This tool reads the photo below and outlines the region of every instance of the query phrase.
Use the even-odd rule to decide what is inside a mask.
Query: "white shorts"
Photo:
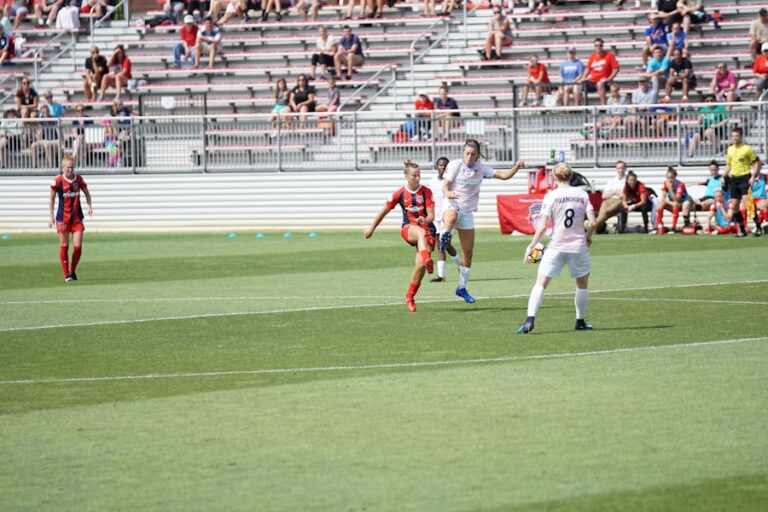
[[[545,250],[539,266],[538,274],[552,278],[560,274],[563,267],[567,264],[572,278],[578,278],[583,277],[589,274],[591,270],[591,266],[589,253],[565,253],[554,250]]]
[[[434,225],[437,233],[440,233],[442,228],[443,223],[441,218],[437,218],[437,215],[435,219],[433,222]]]
[[[457,212],[458,216],[455,226],[457,229],[464,230],[475,229],[473,212],[469,212],[461,210],[460,208],[452,204],[445,205],[445,209],[451,209]]]

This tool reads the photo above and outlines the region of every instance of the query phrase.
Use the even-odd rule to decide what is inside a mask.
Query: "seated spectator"
[[[768,84],[767,80],[768,76],[768,42],[762,44],[761,49],[761,54],[755,59],[752,70],[755,77],[755,85],[756,91],[759,97],[765,90],[768,90]]]
[[[321,7],[328,5],[338,5],[338,0],[311,0],[310,6],[311,16],[312,22],[317,21],[318,17],[318,13]],[[382,18],[382,9],[379,9],[378,13],[376,17]],[[384,3],[380,1],[380,3]]]
[[[372,10],[372,0],[357,0],[358,5],[360,6],[359,12],[358,19],[373,18],[374,16],[373,12],[367,15],[367,11],[370,7]],[[353,18],[354,7],[357,2],[354,0],[350,0],[346,15],[344,19],[348,20]]]
[[[567,49],[567,59],[561,63],[559,70],[559,74],[562,81],[557,94],[557,104],[564,106],[568,106],[570,102],[569,97],[573,95],[573,105],[578,106],[581,102],[581,86],[578,82],[579,77],[583,74],[585,69],[584,65],[580,60],[576,58],[576,48],[572,46]]]
[[[23,77],[21,83],[21,87],[16,92],[15,99],[18,110],[22,118],[34,117],[31,113],[36,113],[39,106],[39,96],[35,89],[31,87],[31,83],[29,77]]]
[[[174,61],[173,68],[177,69],[181,67],[181,61],[182,57],[187,61],[193,58],[193,49],[196,45],[199,28],[192,15],[186,14],[183,19],[184,23],[180,31],[180,41],[174,47]]]
[[[690,226],[690,213],[692,201],[683,182],[677,179],[677,172],[674,168],[670,166],[667,171],[665,181],[662,186],[661,192],[660,203],[656,217],[656,233],[660,234],[667,232],[664,227],[662,222],[663,218],[663,212],[666,210],[672,212],[672,226],[668,233],[672,234],[676,232],[678,219],[680,213],[682,210],[685,226]]]
[[[440,16],[450,16],[452,11],[455,7],[456,0],[443,0],[441,4],[442,8],[441,12],[436,15]],[[394,0],[390,0],[393,4],[394,4]]]
[[[683,31],[680,23],[674,23],[671,30],[667,35],[667,55],[671,57],[674,49],[679,49],[682,51],[688,51],[688,39],[687,34]]]
[[[529,89],[532,88],[535,94],[535,99],[531,106],[538,106],[541,104],[543,92],[547,91],[550,83],[546,66],[538,61],[537,55],[532,55],[529,59],[527,70],[527,78],[523,89],[522,106],[526,106],[528,101]]]
[[[328,89],[325,103],[316,106],[316,112],[337,112],[341,104],[340,99],[340,89],[336,86],[336,81],[334,77],[329,77],[327,83]]]
[[[0,25],[0,66],[10,62],[13,57],[11,50],[11,37],[5,33],[5,31],[2,25]]]
[[[615,166],[616,172],[616,177],[608,180],[603,188],[601,205],[596,220],[596,232],[605,232],[605,224],[608,219],[618,214],[622,211],[622,195],[625,188],[627,167],[625,162],[618,160]]]
[[[12,31],[16,31],[29,12],[29,4],[28,0],[6,0],[3,12],[4,16],[9,19],[14,17],[14,23],[11,32],[6,29],[6,33],[10,36]]]
[[[8,109],[3,114],[2,122],[0,120],[0,167],[6,167],[9,163],[9,159],[13,161],[12,166],[16,166],[13,158],[18,156],[24,145],[24,138],[18,119],[18,114],[16,109]]]
[[[652,127],[655,133],[659,137],[666,137],[667,135],[668,124],[676,118],[676,114],[672,114],[673,110],[669,105],[669,98],[664,97],[657,101],[660,105],[649,108],[651,109],[648,110],[656,116],[652,120]]]
[[[502,46],[512,46],[512,31],[509,19],[502,13],[502,9],[500,5],[493,5],[493,18],[488,22],[487,35],[485,41],[484,55],[482,54],[484,60],[500,60],[502,57]]]
[[[712,203],[708,209],[709,213],[706,226],[705,231],[714,235],[735,234],[739,233],[738,225],[733,221],[727,206],[722,189],[718,188],[714,192]]]
[[[306,75],[300,74],[297,78],[297,84],[291,92],[289,104],[293,112],[302,114],[300,117],[300,122],[302,126],[306,123],[307,113],[315,112],[315,99],[316,91],[314,86],[310,85]]]
[[[685,103],[688,99],[688,94],[691,89],[695,89],[697,82],[692,63],[690,59],[687,55],[687,50],[674,49],[672,53],[672,58],[669,64],[669,75],[665,89],[665,97],[669,98],[671,94],[672,89],[682,89],[682,96],[681,100]]]
[[[724,105],[715,105],[715,98],[712,94],[705,97],[706,105],[700,109],[700,115],[698,121],[698,129],[690,138],[688,147],[689,151],[688,157],[693,159],[695,156],[702,139],[707,139],[712,145],[714,155],[720,152],[720,140],[727,135],[728,122],[729,120],[727,110]]]
[[[658,97],[659,87],[665,87],[669,74],[670,61],[669,57],[664,54],[664,50],[660,45],[653,48],[653,56],[648,63],[645,75],[650,81],[651,87]]]
[[[682,19],[682,26],[685,33],[690,33],[691,25],[694,24],[702,24],[707,23],[709,19],[704,10],[702,0],[678,0],[678,11],[679,15]],[[671,25],[677,21],[668,21],[668,25]]]
[[[165,3],[163,5],[163,10],[168,19],[174,23],[172,24],[178,25],[182,24],[183,19],[182,17],[185,10],[186,9],[185,2],[181,0],[165,0]]]
[[[77,0],[69,0],[59,11],[56,17],[56,28],[62,30],[68,30],[75,31],[81,29],[80,16],[80,11]]]
[[[668,46],[667,37],[667,27],[662,17],[651,14],[648,14],[648,20],[650,24],[645,30],[644,35],[645,45],[642,50],[641,54],[642,66],[642,71],[647,68],[649,56],[653,53],[654,48],[658,46],[662,48],[665,54]]]
[[[100,86],[104,76],[108,73],[107,60],[101,55],[98,47],[92,46],[90,56],[86,58],[85,63],[84,82],[83,86],[85,95],[89,102],[96,99],[97,95],[96,91]]]
[[[414,103],[415,116],[416,120],[416,128],[415,133],[411,140],[428,140],[431,136],[431,122],[432,112],[434,109],[434,104],[426,94],[422,93],[416,99]]]
[[[125,126],[130,125],[130,121],[129,119],[132,115],[132,109],[124,104],[121,100],[116,98],[112,102],[110,106],[110,116],[118,119],[118,125]]]
[[[717,64],[716,71],[710,85],[710,94],[714,94],[718,102],[734,102],[739,99],[740,93],[737,86],[738,80],[735,74],[727,68],[727,64],[723,62]]]
[[[618,232],[622,233],[626,231],[628,213],[635,211],[640,211],[642,216],[643,224],[643,233],[648,233],[649,215],[653,209],[653,202],[648,190],[643,183],[638,180],[637,176],[633,171],[629,171],[626,176],[625,186],[622,193],[622,206],[623,210],[619,216]]]
[[[450,131],[454,124],[453,119],[460,117],[458,102],[454,99],[448,96],[448,86],[441,86],[439,89],[439,96],[435,98],[433,102],[435,111],[436,124],[437,132],[436,137],[442,136],[442,140],[448,141],[450,137]]]
[[[47,108],[49,117],[52,118],[60,118],[64,113],[65,108],[62,104],[57,102],[53,100],[53,96],[52,91],[46,90],[43,95],[46,102],[45,108]]]
[[[632,105],[629,110],[634,114],[626,118],[625,125],[628,135],[635,137],[641,136],[648,137],[648,129],[652,120],[651,116],[642,112],[649,112],[649,106],[657,103],[657,93],[650,86],[648,79],[642,75],[638,81],[638,87],[632,92]]]
[[[607,93],[613,80],[620,70],[619,65],[614,55],[610,52],[604,50],[604,41],[600,38],[596,38],[594,41],[595,52],[590,55],[583,75],[579,78],[579,82],[585,83],[587,93],[597,91],[599,96],[601,105],[605,105]]]
[[[758,17],[750,25],[749,33],[750,39],[750,53],[752,60],[756,59],[763,45],[768,42],[768,10],[764,7],[759,10]]]
[[[197,69],[200,67],[200,62],[203,51],[207,49],[209,57],[208,69],[213,69],[216,55],[222,50],[222,40],[221,29],[214,25],[212,16],[207,16],[204,21],[204,25],[203,30],[198,31],[195,47],[195,61],[194,68]]]
[[[714,194],[716,190],[723,188],[722,177],[719,171],[719,164],[713,159],[709,164],[709,170],[710,176],[704,181],[697,184],[697,185],[706,187],[704,195],[699,199],[694,198],[693,200],[696,211],[709,211],[714,201]]]
[[[540,15],[548,12],[551,7],[556,3],[556,0],[533,0],[529,2],[529,14],[536,14]]]
[[[107,89],[113,87],[116,91],[115,98],[120,98],[122,89],[132,77],[131,68],[132,68],[130,59],[128,58],[122,45],[118,45],[115,49],[107,62],[109,72],[103,76],[102,80],[101,89],[99,96],[99,101],[103,101]]]
[[[328,34],[327,29],[324,25],[318,26],[318,37],[316,41],[316,46],[317,52],[311,55],[311,63],[310,80],[316,79],[316,68],[320,64],[322,76],[327,77],[327,69],[334,66],[334,58],[336,51],[336,43]]]
[[[48,26],[54,26],[57,14],[59,10],[64,4],[64,0],[41,0],[36,3],[34,8],[37,19],[37,27]]]
[[[58,156],[59,140],[58,129],[55,124],[50,120],[47,107],[39,110],[39,120],[36,124],[37,128],[33,132],[33,141],[30,146],[31,163],[32,167],[38,167],[39,163],[39,155],[41,151],[44,153],[46,161],[47,167],[56,167],[56,157]]]
[[[346,79],[350,80],[355,67],[362,66],[365,61],[362,47],[362,43],[359,37],[352,33],[352,29],[347,25],[342,26],[343,34],[337,43],[336,53],[334,57],[334,64],[336,75],[341,77],[342,73],[342,69],[346,64]]]
[[[610,95],[607,101],[607,107],[605,111],[605,117],[597,122],[598,133],[603,136],[608,137],[620,126],[624,126],[626,115],[629,109],[627,99],[625,95],[621,94],[619,84],[613,83],[610,87]]]
[[[436,16],[435,5],[435,0],[423,0],[423,7],[421,17],[432,17]]]
[[[247,6],[245,0],[212,0],[210,16],[214,19],[218,20],[215,24],[222,28],[233,16],[236,16],[245,19],[246,11]]]
[[[671,26],[676,23],[683,23],[683,16],[680,14],[678,4],[679,0],[657,0],[656,5],[658,10],[655,14],[654,17],[663,21],[667,26]]]
[[[85,112],[85,106],[80,102],[76,107],[77,118],[72,121],[72,125],[73,129],[72,134],[72,142],[73,154],[80,165],[87,165],[85,152],[86,148],[85,131],[88,126],[93,126],[93,120],[89,119]]]
[[[108,0],[83,0],[80,9],[81,14],[86,15],[90,14],[93,18],[97,19],[101,19],[106,15],[107,11],[110,7]]]
[[[290,106],[291,92],[288,88],[286,80],[283,77],[277,80],[274,91],[274,97],[275,103],[272,110],[272,114],[270,117],[270,121],[274,127],[276,121],[280,119],[290,119],[289,115],[292,111]]]

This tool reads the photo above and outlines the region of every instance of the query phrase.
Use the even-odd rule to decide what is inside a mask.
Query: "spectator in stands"
[[[656,18],[664,21],[667,26],[671,26],[675,23],[682,23],[683,18],[679,11],[678,2],[681,0],[657,0],[656,5],[658,10],[655,15]]]
[[[337,6],[339,0],[311,0],[310,6],[311,16],[312,22],[317,21],[319,11],[322,6],[328,5],[332,3]],[[380,9],[377,16],[378,18],[382,17],[382,13]]]
[[[334,57],[334,64],[336,75],[341,77],[341,70],[346,64],[346,79],[350,80],[355,67],[363,65],[365,61],[362,47],[362,43],[359,37],[352,33],[352,29],[347,25],[342,26],[343,33],[342,37],[338,40],[336,53]]]
[[[302,126],[306,124],[307,113],[311,113],[315,112],[315,101],[316,91],[314,86],[310,85],[306,75],[300,74],[297,79],[297,85],[292,89],[289,103],[293,112],[302,114],[300,117],[300,122]]]
[[[700,198],[694,198],[693,200],[696,211],[708,211],[714,202],[715,191],[723,188],[722,177],[719,171],[719,166],[716,160],[711,160],[709,164],[709,176],[705,181],[697,183],[697,185],[706,187],[704,195]]]
[[[316,53],[312,54],[311,63],[310,80],[316,79],[316,69],[319,64],[321,68],[321,76],[326,77],[328,68],[334,66],[334,58],[336,51],[336,43],[333,39],[329,37],[326,26],[322,25],[318,27],[318,37],[316,41]]]
[[[695,157],[697,150],[702,139],[708,140],[712,145],[714,153],[720,153],[720,140],[727,135],[728,118],[727,109],[722,105],[715,105],[715,96],[710,94],[706,96],[705,101],[706,105],[700,109],[700,115],[698,121],[698,130],[690,138],[688,147],[689,151],[688,155],[691,159]]]
[[[56,17],[56,28],[60,30],[68,30],[75,31],[80,29],[81,25],[79,15],[80,17],[80,11],[77,0],[69,0],[59,11]]]
[[[132,114],[132,109],[124,104],[121,100],[116,98],[112,102],[110,106],[110,116],[114,118],[118,119],[118,124],[123,126],[130,125],[130,121],[128,119]]]
[[[528,101],[529,89],[533,88],[535,95],[535,99],[531,106],[538,106],[541,104],[543,93],[547,91],[550,83],[546,66],[538,61],[538,57],[535,55],[530,56],[527,68],[527,78],[524,86],[522,98],[522,106],[526,106]]]
[[[692,24],[702,24],[708,22],[708,18],[704,10],[702,0],[678,0],[678,13],[682,20],[683,29],[685,33],[690,33],[690,28]],[[670,26],[678,21],[667,20]]]
[[[683,31],[680,23],[674,23],[671,30],[667,35],[667,55],[671,57],[674,49],[679,49],[684,51],[688,51],[688,39],[687,34]]]
[[[629,171],[626,176],[625,185],[622,194],[622,206],[623,210],[619,215],[618,232],[622,233],[626,231],[628,213],[635,211],[640,211],[642,216],[643,224],[643,233],[648,233],[649,215],[653,208],[653,203],[648,190],[643,183],[638,180],[637,176],[633,171]]]
[[[110,7],[108,0],[83,0],[81,6],[80,10],[82,14],[86,15],[90,14],[93,18],[98,19],[104,17]]]
[[[54,101],[52,91],[50,90],[46,90],[43,95],[46,102],[45,108],[47,108],[48,112],[50,118],[59,118],[63,116],[65,108],[61,103]]]
[[[102,82],[103,77],[108,73],[107,60],[100,54],[98,46],[92,46],[90,56],[86,58],[85,62],[84,85],[84,92],[88,101],[93,101],[98,96],[96,92]]]
[[[509,19],[502,13],[502,9],[500,5],[493,5],[493,17],[489,22],[485,42],[484,55],[483,53],[484,60],[500,60],[502,57],[502,46],[512,46],[512,31]]]
[[[340,89],[336,86],[336,81],[334,77],[329,77],[327,84],[328,88],[327,91],[326,102],[316,106],[316,112],[337,112],[341,104],[340,99]]]
[[[448,96],[448,87],[444,85],[439,88],[439,95],[435,98],[433,102],[435,110],[436,126],[437,132],[436,137],[442,136],[442,140],[449,141],[450,131],[454,124],[453,119],[460,117],[458,102],[454,99]]]
[[[36,113],[39,106],[39,96],[35,89],[31,87],[31,83],[29,77],[24,77],[21,82],[21,86],[17,91],[15,97],[16,104],[20,115],[23,118],[33,117],[32,113]]]
[[[659,106],[652,107],[648,110],[656,116],[652,120],[652,127],[658,137],[667,137],[667,130],[669,123],[676,117],[672,114],[673,110],[669,105],[670,99],[665,97],[658,100]]]
[[[750,41],[750,50],[751,58],[755,60],[764,43],[768,43],[768,10],[764,7],[759,10],[758,17],[751,23],[749,31]]]
[[[0,167],[5,167],[8,163],[8,157],[17,155],[22,148],[24,138],[20,131],[20,127],[18,119],[18,114],[16,109],[9,109],[4,112],[2,121],[0,123]]]
[[[660,46],[655,46],[653,50],[653,56],[648,63],[645,75],[650,81],[652,88],[658,97],[658,92],[661,87],[665,87],[669,74],[670,61],[669,57],[665,55],[664,49]]]
[[[358,19],[373,18],[373,13],[367,16],[367,11],[369,7],[372,7],[372,0],[358,0],[357,2],[360,7]],[[348,0],[350,1],[346,15],[344,19],[347,20],[352,19],[356,0]]]
[[[585,82],[587,93],[597,91],[599,96],[601,105],[606,105],[606,100],[607,92],[613,80],[620,70],[619,65],[614,55],[610,52],[604,50],[604,41],[600,38],[595,38],[594,43],[595,51],[590,56],[583,75],[579,78],[579,82]]]
[[[245,0],[212,0],[210,16],[214,19],[219,20],[215,23],[220,27],[222,27],[234,16],[245,18],[247,7]],[[225,14],[221,15],[222,11]]]
[[[4,29],[2,25],[0,25],[0,65],[4,65],[6,62],[10,62],[13,56],[11,53],[11,41],[10,36],[6,35]]]
[[[596,127],[600,130],[598,134],[608,137],[620,126],[624,126],[626,115],[629,109],[626,96],[620,92],[620,85],[614,82],[610,87],[610,95],[607,101],[606,116],[598,122]]]
[[[86,127],[93,126],[93,120],[89,119],[85,112],[85,105],[79,102],[76,107],[77,118],[72,121],[73,132],[72,133],[72,143],[73,153],[78,163],[83,164],[85,163],[85,156],[86,144],[85,135]]]
[[[55,123],[50,120],[47,107],[39,110],[39,119],[36,124],[37,126],[33,133],[33,141],[30,146],[31,163],[32,167],[38,167],[39,154],[41,149],[45,156],[47,167],[56,167],[55,158],[58,152],[59,142],[58,128],[56,127]]]
[[[688,100],[689,89],[695,89],[697,82],[692,63],[687,54],[687,50],[684,51],[677,48],[672,51],[672,59],[669,64],[669,75],[665,89],[665,97],[669,98],[671,94],[672,89],[682,89],[682,101],[685,102]]]
[[[286,80],[283,77],[277,80],[274,91],[274,97],[275,103],[272,110],[272,114],[270,117],[270,121],[274,128],[275,122],[279,119],[289,119],[288,115],[292,112],[290,104],[291,92],[288,88]]]
[[[441,4],[443,9],[438,14],[438,16],[450,16],[452,11],[455,6],[456,0],[443,0]],[[394,4],[394,0],[390,0],[393,4]]]
[[[755,85],[756,91],[759,97],[765,90],[768,90],[768,42],[764,42],[761,47],[761,54],[755,59],[752,70],[755,77]]]
[[[666,52],[668,43],[667,40],[667,27],[662,17],[651,14],[648,14],[648,20],[650,24],[645,30],[644,35],[645,45],[642,50],[641,54],[642,66],[641,70],[645,71],[647,67],[649,57],[653,52],[654,48],[658,46],[663,48],[663,51]]]
[[[580,60],[576,58],[576,48],[572,46],[567,48],[567,59],[560,64],[559,73],[562,81],[557,94],[557,104],[564,106],[569,106],[569,97],[573,95],[573,105],[578,106],[581,102],[581,86],[578,80],[584,73],[585,69],[584,65]]]
[[[603,188],[601,205],[596,220],[596,232],[604,232],[605,228],[605,224],[608,219],[622,212],[622,197],[625,187],[627,167],[624,161],[618,160],[615,166],[616,177],[608,180]]]
[[[648,129],[652,121],[652,117],[642,112],[649,112],[649,106],[657,103],[657,92],[651,88],[647,77],[641,76],[638,81],[638,87],[632,92],[632,105],[629,110],[634,114],[627,117],[625,121],[625,126],[629,135],[634,137],[641,136],[648,136]]]
[[[726,62],[720,62],[717,66],[716,71],[710,85],[710,93],[714,95],[718,101],[725,102],[734,102],[738,100],[740,96],[737,86],[738,80],[735,74],[727,68]]]
[[[222,40],[221,29],[215,25],[211,16],[207,16],[204,20],[204,25],[203,30],[198,31],[195,47],[195,61],[194,68],[197,69],[200,67],[200,62],[203,51],[207,48],[209,57],[208,69],[214,68],[214,64],[217,53],[221,51],[222,47]]]
[[[198,25],[194,21],[194,17],[188,14],[184,16],[184,24],[181,28],[180,33],[180,41],[174,47],[174,61],[173,68],[177,69],[181,67],[181,60],[183,56],[186,61],[188,61],[193,58],[193,50],[197,42],[197,37],[199,29]]]
[[[115,98],[120,98],[122,89],[132,77],[131,68],[131,62],[126,53],[123,45],[117,45],[111,56],[107,62],[109,72],[102,77],[101,90],[99,96],[99,101],[103,101],[107,89],[113,87],[116,91]]]
[[[12,31],[16,31],[29,12],[29,5],[28,0],[6,0],[5,6],[3,12],[5,17],[9,18],[14,18],[14,22]],[[9,36],[10,32],[6,31]]]
[[[435,0],[423,0],[423,7],[421,17],[432,17],[436,16],[435,5]]]
[[[64,0],[40,0],[36,3],[34,8],[38,26],[52,26],[55,24],[56,16],[59,10],[64,4]]]
[[[414,116],[416,119],[416,129],[412,140],[428,140],[431,136],[431,122],[432,112],[434,109],[434,104],[427,94],[421,93],[416,99],[414,103],[414,108],[415,112]]]
[[[182,17],[184,12],[186,8],[185,4],[183,0],[165,0],[165,3],[163,5],[163,10],[169,20],[170,20],[176,25],[182,24]]]

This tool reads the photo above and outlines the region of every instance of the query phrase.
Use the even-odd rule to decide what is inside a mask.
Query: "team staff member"
[[[458,286],[455,293],[469,304],[475,303],[475,299],[465,290],[470,275],[475,235],[473,212],[477,210],[480,189],[483,179],[494,178],[507,181],[526,165],[520,160],[508,171],[497,171],[485,164],[477,161],[480,155],[480,145],[476,140],[470,139],[465,142],[463,153],[463,159],[451,161],[447,167],[443,187],[443,192],[446,199],[442,219],[443,225],[440,233],[439,250],[445,250],[449,248],[454,226],[458,229],[462,250],[462,262]]]
[[[566,164],[558,164],[553,171],[557,182],[557,188],[547,193],[543,200],[540,220],[533,238],[526,249],[523,261],[531,264],[531,254],[535,245],[539,243],[547,229],[549,221],[552,218],[552,233],[539,266],[537,279],[529,297],[526,321],[518,329],[517,334],[527,334],[533,330],[535,317],[543,301],[544,291],[553,278],[559,274],[564,266],[568,265],[571,276],[576,280],[577,287],[574,299],[576,314],[575,330],[591,330],[592,326],[587,324],[585,319],[588,303],[588,280],[591,269],[591,264],[588,249],[591,244],[596,225],[595,214],[587,193],[581,189],[570,186],[572,171]],[[589,227],[585,233],[584,226],[584,219],[589,220]]]
[[[434,223],[438,233],[442,227],[442,206],[444,201],[443,190],[443,184],[444,174],[450,159],[443,157],[439,157],[435,164],[435,168],[438,173],[430,180],[429,187],[433,194],[435,205],[435,218]],[[441,282],[445,281],[445,257],[446,251],[459,269],[461,265],[461,261],[454,246],[449,243],[447,249],[438,251],[437,272],[437,277],[433,278],[430,282]]]
[[[87,185],[82,177],[74,172],[76,162],[72,156],[67,155],[62,160],[62,173],[55,178],[50,187],[49,213],[50,213],[49,227],[56,226],[60,243],[60,261],[66,282],[77,280],[76,269],[81,255],[84,226],[82,222],[83,216],[80,200],[80,191],[86,196],[88,217],[93,215],[91,196]],[[72,254],[71,265],[68,257],[70,233],[72,238],[74,248]],[[54,203],[58,196],[58,208],[54,217]]]
[[[377,227],[390,211],[399,204],[403,213],[401,235],[405,242],[417,249],[414,267],[405,299],[406,305],[410,312],[416,312],[416,305],[414,299],[426,272],[433,273],[433,261],[431,257],[431,252],[434,248],[434,203],[432,192],[426,187],[420,185],[420,167],[410,160],[406,160],[404,172],[406,180],[406,185],[396,190],[375,218],[371,226],[364,231],[364,236],[367,240],[372,236]]]
[[[743,132],[741,128],[737,127],[730,132],[733,144],[728,147],[726,154],[726,166],[723,175],[724,182],[729,182],[729,215],[739,228],[739,233],[735,236],[742,237],[747,236],[746,222],[739,208],[742,198],[747,196],[747,192],[759,174],[762,166],[753,149],[743,142]],[[762,228],[758,226],[754,233],[757,237],[762,234]]]

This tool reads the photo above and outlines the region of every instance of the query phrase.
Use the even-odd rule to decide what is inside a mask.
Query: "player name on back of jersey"
[[[586,200],[584,197],[566,196],[564,197],[558,197],[554,199],[554,202],[559,204],[570,203],[578,203],[584,205],[586,204]]]

